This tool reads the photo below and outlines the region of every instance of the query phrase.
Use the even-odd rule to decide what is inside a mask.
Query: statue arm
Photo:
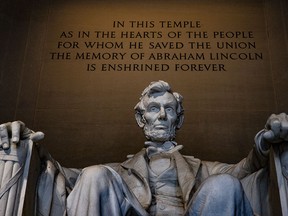
[[[48,163],[49,164],[54,166],[56,170],[57,170],[65,177],[66,186],[73,188],[75,181],[74,179],[80,174],[80,170],[74,169],[68,169],[63,167],[52,157],[43,144],[38,144],[44,137],[44,132],[35,132],[30,129],[21,121],[14,121],[12,122],[8,122],[0,125],[0,148],[6,150],[10,148],[11,142],[16,144],[20,142],[20,140],[24,140],[28,139],[32,140],[37,150],[41,162],[45,167],[49,167]]]
[[[63,215],[66,209],[66,200],[67,196],[73,188],[80,173],[80,170],[76,169],[70,169],[62,167],[50,154],[44,146],[45,145],[37,143],[44,138],[44,133],[40,132],[35,132],[26,127],[24,123],[20,121],[16,121],[12,122],[8,122],[0,125],[0,153],[4,155],[8,152],[17,149],[17,155],[19,158],[19,149],[17,148],[22,142],[19,141],[32,140],[36,151],[37,158],[39,157],[41,161],[33,161],[41,164],[41,170],[38,176],[34,176],[38,179],[37,190],[35,194],[37,202],[36,204],[37,214],[44,215],[54,215],[55,211],[59,215]],[[14,200],[17,197],[12,197],[8,199]],[[5,208],[1,203],[0,208]],[[37,163],[35,167],[39,167]],[[0,169],[4,167],[0,165]],[[53,198],[57,196],[57,200]],[[30,193],[28,190],[26,193]],[[6,161],[2,162],[2,164]]]
[[[249,153],[247,157],[243,159],[239,162],[235,164],[230,164],[218,162],[219,161],[213,162],[203,162],[203,165],[207,167],[208,175],[210,175],[224,173],[230,174],[239,179],[241,179],[253,173],[266,166],[269,157],[265,155],[262,154],[259,150],[257,144],[255,144],[253,148]]]
[[[288,117],[286,113],[282,113],[277,115],[273,114],[269,117],[266,123],[265,128],[256,134],[255,139],[255,144],[253,148],[248,155],[248,156],[236,164],[228,164],[217,162],[207,162],[206,164],[209,175],[221,173],[227,173],[232,175],[240,179],[241,179],[257,171],[262,168],[266,167],[268,163],[270,149],[272,145],[282,143],[288,141]]]

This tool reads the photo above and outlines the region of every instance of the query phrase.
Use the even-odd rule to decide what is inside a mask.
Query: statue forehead
[[[144,106],[148,106],[151,103],[161,103],[165,104],[167,103],[171,104],[175,104],[176,107],[177,101],[173,94],[169,92],[154,92],[149,95],[145,95],[142,100],[143,100],[143,102]]]

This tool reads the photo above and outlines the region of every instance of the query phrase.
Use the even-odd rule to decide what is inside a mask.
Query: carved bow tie
[[[163,153],[173,153],[173,152],[181,149],[184,147],[181,145],[177,145],[177,143],[173,141],[167,141],[162,144],[149,141],[146,141],[145,144],[147,157],[150,159],[153,155]]]

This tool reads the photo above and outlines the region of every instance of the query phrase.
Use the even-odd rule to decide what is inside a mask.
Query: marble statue
[[[143,92],[139,102],[135,107],[135,115],[137,123],[144,133],[147,140],[144,144],[144,148],[124,162],[90,166],[81,170],[64,168],[56,161],[38,144],[39,153],[45,167],[38,178],[37,197],[37,210],[36,215],[66,215],[70,216],[101,215],[105,216],[132,215],[146,216],[151,215],[174,215],[212,216],[235,215],[269,215],[269,210],[266,205],[267,199],[267,166],[270,146],[274,144],[288,141],[288,116],[284,113],[270,116],[264,129],[255,136],[255,144],[248,156],[236,164],[202,161],[192,156],[184,156],[178,151],[184,147],[175,142],[176,131],[181,128],[184,116],[182,104],[182,96],[178,93],[172,91],[168,83],[161,80],[150,84]],[[0,126],[1,147],[2,151],[11,148],[9,140],[16,144],[19,140],[30,138],[36,143],[44,137],[43,133],[30,131],[20,120],[12,123],[5,123]],[[263,180],[264,184],[257,183],[260,176]],[[282,159],[287,161],[288,156]],[[2,206],[0,197],[0,206]]]

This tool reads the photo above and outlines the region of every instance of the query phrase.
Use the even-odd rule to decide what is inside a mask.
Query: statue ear
[[[139,127],[142,128],[146,125],[145,124],[142,114],[140,112],[136,112],[135,114],[135,118]]]
[[[184,121],[184,116],[182,113],[179,117],[178,115],[178,119],[177,122],[178,120],[176,128],[179,129],[180,129]]]

